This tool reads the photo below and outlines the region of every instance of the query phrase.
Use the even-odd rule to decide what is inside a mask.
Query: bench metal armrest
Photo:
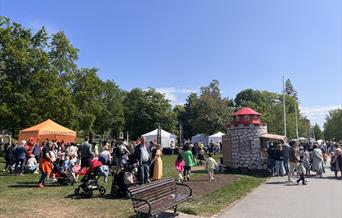
[[[189,185],[181,183],[176,183],[176,185],[184,186],[188,188],[190,193],[189,196],[192,196],[192,189]]]
[[[142,201],[146,203],[147,203],[147,204],[149,208],[149,213],[148,213],[150,217],[151,211],[151,205],[149,201],[144,199],[134,198],[135,197],[131,197],[129,198],[135,201]]]

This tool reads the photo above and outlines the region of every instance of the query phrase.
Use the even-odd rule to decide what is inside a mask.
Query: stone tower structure
[[[266,169],[266,163],[261,158],[261,150],[260,139],[261,135],[267,133],[267,124],[261,123],[260,118],[261,114],[248,107],[244,107],[232,114],[233,118],[232,124],[228,125],[227,134],[223,138],[223,154],[224,164],[232,168],[247,168],[253,170],[257,170]]]

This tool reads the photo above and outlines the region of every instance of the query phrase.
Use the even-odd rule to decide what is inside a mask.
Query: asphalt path
[[[327,166],[323,178],[315,177],[308,178],[308,184],[304,185],[287,182],[287,176],[281,177],[273,177],[257,188],[251,193],[244,198],[224,210],[219,214],[214,217],[221,218],[342,218],[342,180],[338,180],[333,177],[333,174]]]

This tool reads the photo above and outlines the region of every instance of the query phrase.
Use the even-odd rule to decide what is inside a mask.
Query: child
[[[194,166],[193,159],[193,155],[191,149],[191,145],[188,144],[184,146],[184,150],[185,150],[182,155],[183,155],[184,163],[184,171],[183,173],[184,177],[184,181],[186,178],[189,182],[190,180],[191,167]]]
[[[179,154],[175,163],[176,170],[178,175],[178,182],[181,183],[179,182],[184,181],[184,179],[182,175],[184,171],[184,167],[185,163],[181,154]]]
[[[304,147],[300,147],[300,152],[299,150],[300,157],[298,169],[298,174],[299,172],[300,177],[297,181],[297,183],[298,185],[301,180],[303,185],[307,185],[307,184],[305,180],[304,171],[304,165],[303,161],[304,163],[305,152],[303,148]]]
[[[214,180],[214,170],[217,166],[217,162],[212,158],[212,153],[209,153],[208,155],[209,157],[206,162],[206,168],[208,172],[209,179],[210,181]]]

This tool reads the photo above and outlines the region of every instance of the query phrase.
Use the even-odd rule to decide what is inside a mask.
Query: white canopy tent
[[[172,141],[174,146],[176,144],[177,136],[162,129],[161,132],[161,146],[164,148],[170,148],[170,145]],[[156,129],[152,131],[143,135],[146,141],[146,143],[153,142],[157,142],[157,139],[158,129]]]
[[[214,134],[209,136],[208,139],[208,143],[212,143],[211,142],[215,144],[220,144],[218,143],[222,142],[222,136],[225,135],[225,134],[221,132],[218,132]]]
[[[201,141],[204,146],[208,146],[208,135],[204,134],[198,134],[194,136],[193,136],[191,140],[192,145],[193,144],[198,143]]]

